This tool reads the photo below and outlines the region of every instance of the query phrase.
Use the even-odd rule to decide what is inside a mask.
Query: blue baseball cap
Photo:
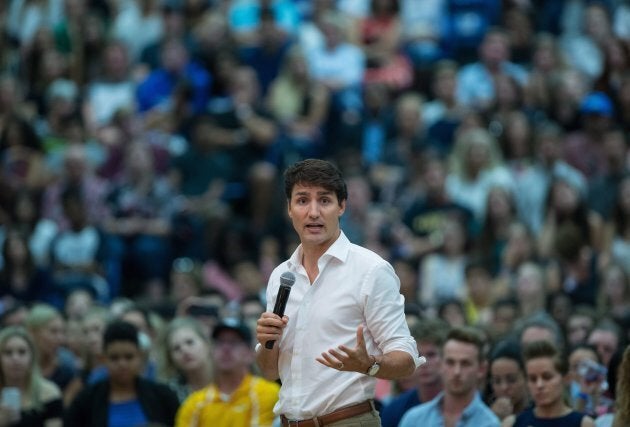
[[[601,92],[592,92],[585,96],[582,101],[580,108],[581,113],[586,114],[600,115],[608,117],[612,117],[614,113],[614,107],[612,102],[610,98],[605,93]]]

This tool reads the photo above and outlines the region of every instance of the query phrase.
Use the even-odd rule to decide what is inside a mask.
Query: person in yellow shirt
[[[213,329],[213,353],[215,372],[214,381],[206,387],[190,395],[182,404],[177,413],[175,427],[198,427],[211,425],[215,427],[259,427],[272,426],[274,419],[273,408],[278,399],[279,384],[264,379],[253,374],[251,368],[254,361],[254,352],[252,346],[252,334],[245,324],[229,319],[225,319]]]

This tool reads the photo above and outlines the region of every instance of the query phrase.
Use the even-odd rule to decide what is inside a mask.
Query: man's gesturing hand
[[[357,328],[357,344],[355,348],[351,348],[341,345],[336,349],[330,349],[326,352],[322,353],[320,357],[315,359],[320,363],[331,368],[342,371],[351,371],[365,373],[374,362],[374,356],[368,355],[363,334],[363,324]]]

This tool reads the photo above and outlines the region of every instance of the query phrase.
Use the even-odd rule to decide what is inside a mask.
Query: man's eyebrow
[[[321,190],[323,191],[319,191],[315,194],[318,196],[321,196],[333,194],[333,191],[331,190]],[[309,192],[304,190],[305,191],[297,191],[294,196],[309,195]]]

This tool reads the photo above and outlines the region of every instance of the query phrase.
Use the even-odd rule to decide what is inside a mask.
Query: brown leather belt
[[[360,415],[365,413],[370,412],[374,409],[374,405],[373,401],[369,400],[364,402],[339,409],[328,414],[310,419],[300,420],[289,420],[283,415],[281,415],[281,422],[283,427],[320,427],[332,424],[333,423]]]

